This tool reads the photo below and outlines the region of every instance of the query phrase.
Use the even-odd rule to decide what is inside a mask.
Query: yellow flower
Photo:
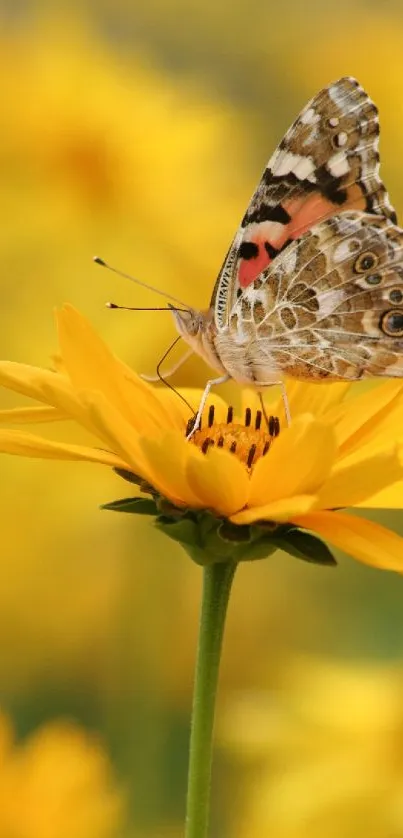
[[[95,443],[83,445],[52,441],[22,431],[6,430],[0,431],[0,451],[33,457],[98,462],[139,477],[141,487],[160,503],[162,499],[170,505],[157,508],[175,519],[189,510],[196,514],[186,519],[187,534],[177,539],[189,544],[195,536],[195,517],[205,511],[226,526],[220,532],[226,543],[225,558],[230,556],[231,543],[243,538],[247,526],[256,524],[267,546],[274,526],[261,528],[262,521],[277,524],[277,547],[289,544],[290,532],[298,547],[297,527],[314,533],[363,562],[399,571],[403,568],[403,542],[396,534],[368,520],[338,510],[342,507],[401,507],[403,503],[403,476],[402,447],[397,441],[403,425],[403,383],[391,381],[346,400],[349,384],[319,385],[292,383],[287,387],[293,423],[286,428],[280,404],[272,412],[280,418],[280,434],[273,419],[271,432],[256,410],[255,395],[248,394],[249,411],[242,422],[227,415],[227,408],[217,395],[204,414],[202,428],[188,441],[185,434],[190,411],[173,392],[153,389],[110,352],[83,316],[68,305],[57,315],[61,361],[56,372],[11,362],[0,362],[0,385],[41,402],[41,406],[0,412],[1,422],[43,422],[73,419],[95,438]]]
[[[18,745],[13,740],[13,733],[7,717],[0,716],[0,835],[5,836],[20,836],[26,838],[83,838],[111,838],[119,833],[122,825],[123,798],[113,783],[109,766],[105,755],[99,744],[82,731],[71,724],[59,721],[46,724],[35,732],[24,742]]]

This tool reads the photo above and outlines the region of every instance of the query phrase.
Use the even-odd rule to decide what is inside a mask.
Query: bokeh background
[[[88,316],[116,351],[137,370],[151,373],[175,334],[169,314],[110,312],[103,305],[109,299],[130,305],[158,305],[158,298],[91,264],[94,253],[198,307],[205,305],[230,240],[269,155],[301,107],[323,85],[345,73],[357,76],[381,109],[383,174],[398,212],[403,210],[402,140],[403,136],[403,10],[400,0],[272,3],[268,0],[191,3],[186,0],[83,0],[76,2],[0,0],[0,357],[46,366],[56,347],[52,310],[68,300]],[[182,833],[189,719],[200,585],[200,569],[146,522],[97,510],[99,504],[125,493],[123,483],[103,466],[28,461],[2,456],[0,498],[0,838],[178,838]],[[338,570],[319,569],[279,555],[269,561],[242,567],[236,580],[227,628],[218,711],[212,826],[212,838],[356,838],[398,838],[403,835],[403,579],[359,565],[340,555]],[[178,384],[204,385],[207,371],[197,359],[175,377]],[[383,513],[382,522],[403,531],[400,515]],[[20,403],[2,393],[2,407]]]

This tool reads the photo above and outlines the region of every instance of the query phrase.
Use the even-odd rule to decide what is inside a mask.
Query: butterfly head
[[[168,302],[168,307],[171,309],[177,330],[183,339],[191,345],[200,339],[200,335],[203,329],[204,319],[203,313],[192,308],[184,309],[179,309]]]
[[[214,339],[214,323],[213,312],[211,308],[205,311],[196,310],[191,308],[183,309],[179,309],[168,303],[169,307],[172,311],[176,328],[180,335],[187,344],[212,367],[216,369],[223,369],[220,363],[215,350]]]

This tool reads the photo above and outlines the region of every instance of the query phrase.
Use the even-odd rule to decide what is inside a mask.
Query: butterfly
[[[278,382],[284,387],[284,376],[311,382],[350,381],[372,376],[403,377],[403,230],[397,226],[397,218],[379,174],[379,124],[377,107],[353,77],[343,77],[320,91],[303,109],[272,155],[233,240],[216,281],[208,310],[172,310],[179,335],[220,375],[207,383],[195,422],[197,428],[211,386],[231,379],[259,390]]]

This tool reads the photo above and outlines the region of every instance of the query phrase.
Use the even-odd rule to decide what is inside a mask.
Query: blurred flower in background
[[[90,264],[94,253],[198,307],[206,304],[230,240],[270,153],[301,107],[322,86],[340,75],[355,74],[380,108],[382,172],[397,210],[403,207],[403,188],[400,150],[403,122],[401,49],[403,16],[399,0],[381,4],[340,0],[337,7],[290,0],[285,23],[283,6],[257,1],[252,15],[250,4],[150,0],[142,4],[85,1],[79,4],[3,0],[0,4],[0,64],[2,83],[0,122],[0,259],[1,271],[0,356],[45,367],[56,348],[50,310],[68,300],[86,314],[118,356],[140,371],[152,372],[175,333],[169,314],[108,312],[103,303],[110,299],[130,305],[157,306],[156,297]],[[116,771],[130,791],[131,828],[135,838],[179,835],[182,827],[189,711],[200,579],[198,571],[163,536],[129,516],[111,516],[96,509],[122,485],[109,470],[1,457],[0,664],[3,703],[10,711],[19,735],[26,735],[64,715],[100,732]],[[276,690],[290,665],[289,698],[278,690],[279,713],[283,716],[302,690],[297,661],[320,654],[326,668],[351,666],[360,695],[377,689],[386,668],[400,665],[403,652],[401,621],[403,581],[343,559],[335,572],[299,565],[280,554],[266,563],[245,567],[235,585],[226,638],[219,717],[240,689],[253,692],[265,719],[270,718],[271,698],[261,684]],[[280,836],[285,813],[263,802],[280,795],[281,765],[295,753],[302,789],[313,771],[309,758],[285,737],[272,760],[265,755],[264,788],[260,807],[242,766],[223,745],[216,761],[215,831],[222,838],[244,838],[247,817],[253,838],[269,828]],[[368,819],[337,802],[339,834],[369,830]],[[174,382],[202,387],[208,372],[197,359],[189,361]],[[382,704],[368,719],[365,737],[376,752]],[[350,699],[340,703],[342,720],[332,733],[336,742],[350,716]],[[398,515],[383,510],[376,520],[403,533]],[[245,794],[226,805],[226,793],[241,781]],[[284,786],[284,805],[292,812],[295,785]],[[367,771],[360,794],[371,797],[375,785]],[[382,825],[384,803],[375,795],[370,812],[379,811]],[[294,820],[292,838],[306,838],[301,825]],[[15,396],[4,393],[1,408],[15,406]],[[398,735],[393,746],[397,764],[403,752]],[[71,427],[68,438],[74,443],[84,440]],[[237,388],[226,388],[224,396],[239,399]],[[242,723],[254,733],[253,712]],[[46,753],[45,740],[39,736],[37,749]],[[325,753],[329,725],[322,738]]]
[[[102,749],[95,739],[67,722],[51,722],[36,730],[24,743],[16,743],[10,722],[3,714],[0,718],[0,835],[22,838],[66,838],[73,835],[77,838],[110,838],[120,835],[123,826],[124,798],[112,777],[110,767]]]
[[[302,657],[288,662],[274,691],[233,695],[225,706],[219,736],[227,753],[238,768],[237,793],[241,800],[233,833],[241,838],[274,834],[279,838],[334,838],[364,834],[370,838],[401,835],[403,831],[403,811],[401,790],[403,777],[402,742],[403,719],[401,697],[403,672],[401,666],[329,661],[320,657]]]

